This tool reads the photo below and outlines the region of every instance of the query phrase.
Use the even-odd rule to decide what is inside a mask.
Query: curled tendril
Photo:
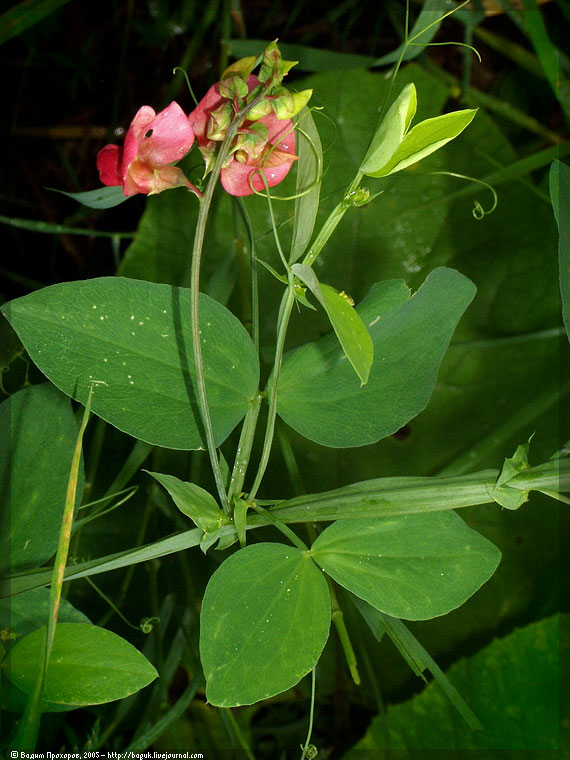
[[[140,629],[143,633],[148,634],[153,630],[154,625],[160,623],[160,617],[151,617],[149,618],[143,618],[140,623]]]
[[[173,68],[173,75],[180,71],[184,77],[189,91],[192,98],[196,106],[198,105],[198,101],[191,86],[187,73],[181,66],[177,66]]]
[[[304,756],[305,760],[315,760],[318,756],[318,750],[316,746],[312,744],[310,744],[305,748],[305,752]]]
[[[498,202],[498,197],[494,188],[488,183],[482,180],[458,173],[446,171],[438,171],[436,172],[430,172],[430,174],[439,175],[445,175],[473,182],[484,186],[490,191],[493,197],[493,202],[491,206],[488,210],[484,210],[480,202],[476,200],[474,202],[474,208],[472,209],[472,213],[475,219],[482,220],[487,215],[492,213],[496,209]]]

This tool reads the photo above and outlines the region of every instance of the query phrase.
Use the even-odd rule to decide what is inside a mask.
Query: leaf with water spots
[[[200,631],[200,649],[202,665],[207,682],[206,695],[209,702],[221,708],[250,704],[277,694],[293,686],[316,665],[328,637],[330,624],[330,603],[327,582],[306,551],[276,543],[263,543],[246,547],[229,557],[213,574],[207,586],[202,605]]]
[[[314,542],[311,552],[316,563],[338,583],[385,614],[411,620],[424,620],[443,615],[461,605],[481,587],[493,574],[500,560],[500,552],[492,543],[467,526],[457,514],[451,511],[364,520],[344,520],[333,523]]]
[[[93,412],[130,435],[153,444],[174,449],[196,449],[206,447],[195,392],[195,369],[192,356],[190,290],[119,277],[110,277],[50,286],[13,301],[2,308],[31,357],[44,374],[63,392],[85,404],[91,383],[97,383],[92,404]],[[248,333],[230,311],[203,293],[200,297],[200,324],[206,384],[216,444],[221,444],[249,409],[249,399],[257,392],[259,373],[257,354]]]
[[[425,408],[434,388],[439,367],[458,321],[475,294],[475,285],[456,270],[440,267],[433,271],[411,299],[404,282],[392,280],[374,285],[357,310],[372,339],[374,357],[367,384],[362,387],[334,336],[329,335],[314,343],[309,343],[289,353],[284,359],[279,382],[277,407],[279,415],[295,430],[311,440],[332,447],[367,446],[395,432]]]

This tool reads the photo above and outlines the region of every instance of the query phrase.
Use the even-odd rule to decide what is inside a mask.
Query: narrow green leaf
[[[371,144],[359,170],[367,175],[385,166],[396,151],[408,130],[417,108],[417,93],[414,83],[408,83],[402,90],[385,115],[374,135]]]
[[[17,36],[38,23],[60,7],[70,1],[68,0],[29,0],[25,0],[15,4],[0,16],[0,45],[8,40]]]
[[[297,171],[295,209],[290,259],[290,263],[297,261],[303,254],[310,242],[313,231],[318,210],[322,172],[322,147],[319,135],[311,113],[308,108],[304,108],[300,114],[298,122],[296,151],[299,158],[296,164]]]
[[[475,116],[477,109],[465,109],[424,120],[411,129],[406,135],[387,163],[381,167],[364,173],[373,177],[383,177],[402,170],[407,167],[418,162],[427,156],[431,154],[456,137],[466,128]]]
[[[374,66],[384,66],[398,61],[403,52],[402,60],[407,61],[415,58],[425,51],[426,47],[436,34],[440,27],[442,18],[450,9],[445,0],[426,0],[407,38],[414,42],[407,45],[403,43],[395,50],[374,61]]]
[[[53,191],[67,196],[88,207],[98,209],[107,209],[119,205],[129,198],[123,194],[123,188],[120,186],[106,186],[95,190],[73,193],[67,192],[53,188],[47,188]]]
[[[359,446],[373,443],[393,433],[425,408],[434,387],[439,366],[459,318],[474,296],[475,288],[472,282],[454,270],[437,267],[411,299],[404,282],[390,281],[374,285],[357,310],[369,332],[374,346],[374,357],[368,383],[362,388],[334,336],[326,336],[316,343],[307,344],[285,356],[280,376],[278,398],[278,414],[295,430],[306,437],[324,445],[335,447]]]
[[[157,480],[169,493],[179,510],[191,519],[200,528],[205,532],[210,532],[218,529],[225,522],[224,513],[218,506],[213,496],[202,488],[192,483],[182,481],[171,475],[152,472],[147,470],[148,474]]]
[[[492,503],[493,498],[490,494],[500,473],[496,469],[454,477],[389,477],[372,479],[325,492],[306,494],[279,503],[270,511],[285,522],[329,521],[341,519],[363,519],[455,509],[480,504]]]
[[[78,430],[70,401],[49,383],[22,389],[0,404],[0,427],[5,433],[0,439],[0,499],[5,506],[0,519],[0,573],[15,572],[39,566],[47,561],[56,551],[66,494],[68,475]],[[81,498],[84,477],[81,465],[78,487],[78,503]]]
[[[391,616],[413,620],[424,620],[442,615],[458,607],[477,591],[493,574],[500,560],[500,552],[495,546],[467,526],[456,513],[449,511],[401,517],[372,519],[364,523],[358,520],[337,521],[323,531],[311,547],[313,558],[335,581],[379,610]]]
[[[99,381],[93,400],[93,411],[119,429],[149,443],[175,449],[194,449],[206,447],[195,394],[195,372],[191,349],[190,290],[118,277],[111,277],[55,285],[30,294],[2,307],[35,363],[53,383],[67,394],[85,404],[91,382]],[[247,331],[226,308],[202,294],[200,298],[200,317],[205,375],[213,427],[217,446],[223,441],[248,410],[250,400],[257,391],[259,368],[257,354]]]
[[[569,340],[570,340],[570,167],[557,160],[552,163],[550,170],[550,192],[554,213],[559,231],[559,244],[558,248],[559,258],[559,275],[562,304],[563,318]]]
[[[210,703],[223,707],[251,704],[279,693],[293,686],[316,665],[328,637],[330,624],[330,600],[326,581],[306,552],[280,544],[264,543],[246,547],[229,557],[212,576],[207,586],[202,605],[200,633],[200,650],[203,669],[207,680],[206,695]]]
[[[66,568],[64,575],[65,581],[81,578],[115,570],[176,553],[199,545],[203,535],[203,531],[197,528],[163,538],[150,544],[77,564]],[[0,598],[4,598],[48,585],[52,575],[52,569],[47,570],[38,570],[13,576],[8,579],[0,579]],[[234,534],[233,528],[226,527],[224,532]]]
[[[479,720],[444,673],[418,640],[404,624],[401,620],[385,615],[356,596],[352,595],[352,600],[379,642],[383,634],[387,633],[414,673],[425,680],[424,672],[429,671],[443,692],[466,721],[470,728],[479,730],[483,728]]]
[[[62,623],[57,625],[45,686],[44,699],[52,703],[78,706],[100,704],[123,698],[138,691],[153,681],[158,675],[155,669],[141,653],[125,640],[112,632],[96,626],[77,623]],[[9,679],[24,692],[29,694],[34,687],[42,648],[44,644],[45,628],[34,631],[19,641],[10,652],[8,660]]]
[[[530,41],[539,59],[543,71],[554,94],[558,100],[563,110],[567,120],[570,120],[570,63],[567,53],[560,49],[550,37],[536,0],[523,0],[524,11],[522,18]]]
[[[334,288],[319,282],[312,268],[303,264],[293,264],[292,270],[307,286],[319,301],[325,310],[344,352],[360,379],[361,386],[367,383],[374,353],[374,349],[370,335],[366,326],[354,308],[346,294],[337,292]]]

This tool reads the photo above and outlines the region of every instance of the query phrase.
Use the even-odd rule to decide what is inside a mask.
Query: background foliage
[[[568,439],[568,342],[562,330],[558,283],[557,231],[547,187],[550,161],[569,156],[567,67],[563,51],[570,21],[563,2],[488,15],[477,5],[444,22],[434,41],[473,41],[484,61],[456,46],[429,47],[399,73],[399,83],[414,81],[418,89],[419,119],[460,107],[480,107],[478,115],[462,137],[408,172],[369,182],[370,190],[384,190],[375,203],[347,214],[316,270],[321,278],[361,301],[373,282],[402,277],[414,291],[436,265],[451,265],[474,281],[479,291],[455,334],[427,409],[394,435],[378,443],[343,451],[319,447],[281,423],[267,482],[283,498],[386,475],[459,474],[497,466],[534,432],[530,462],[544,461]],[[27,5],[28,15],[0,17],[0,52],[9,82],[6,109],[11,148],[4,157],[2,173],[3,301],[64,281],[116,274],[175,285],[188,285],[190,240],[197,212],[195,198],[179,189],[145,201],[141,196],[106,212],[83,209],[48,187],[72,192],[98,187],[95,154],[106,142],[118,140],[138,107],[146,102],[158,110],[176,98],[187,112],[193,105],[180,74],[171,76],[173,65],[183,65],[199,98],[225,67],[230,53],[257,53],[262,45],[247,40],[274,39],[297,46],[301,62],[290,78],[297,88],[311,87],[326,117],[316,119],[326,156],[320,222],[335,204],[364,156],[386,88],[386,56],[402,42],[403,2],[293,3],[227,0],[154,2],[57,0]],[[305,735],[310,684],[304,682],[268,702],[231,712],[206,705],[198,656],[198,613],[206,582],[221,556],[192,549],[94,578],[99,592],[85,579],[68,584],[68,621],[89,619],[130,640],[152,661],[162,677],[137,696],[108,705],[43,716],[41,747],[193,749],[215,756],[294,757]],[[501,698],[520,694],[539,710],[527,734],[505,728],[511,748],[540,750],[555,746],[557,728],[550,696],[558,662],[547,658],[540,683],[519,683],[513,675],[556,648],[557,634],[550,617],[567,608],[559,592],[569,584],[567,552],[558,549],[569,518],[552,500],[536,495],[519,512],[502,511],[494,505],[462,510],[467,522],[499,547],[504,557],[495,576],[466,605],[444,617],[409,626],[442,668],[457,662],[449,676],[482,721],[497,691],[468,676],[508,660],[512,670],[501,675]],[[414,698],[422,685],[386,637],[377,642],[348,602],[345,613],[361,664],[363,684],[352,685],[337,640],[331,636],[318,671],[314,742],[325,756],[340,757],[368,731],[357,751],[386,746],[376,740],[387,710],[390,740],[395,747],[441,746],[417,716],[425,709],[440,715],[433,685]],[[143,445],[94,418],[86,437],[84,504],[133,483],[137,493],[110,514],[82,526],[73,539],[72,556],[80,562],[154,541],[190,525],[140,466],[212,487],[206,456]],[[247,323],[249,316],[237,286],[245,278],[246,233],[237,208],[220,192],[215,214],[223,223],[209,225],[203,289]],[[2,328],[3,396],[43,380],[3,321]],[[31,591],[0,607],[1,625],[33,631],[46,614],[41,591]],[[262,378],[267,378],[278,300],[275,280],[263,269]],[[500,197],[497,211],[479,222],[470,215],[474,197],[489,207],[487,191],[427,171],[458,171],[493,183]],[[276,265],[267,207],[261,198],[248,203],[259,257]],[[21,396],[6,422],[40,446],[46,422]],[[294,318],[287,348],[320,338],[328,328],[322,312]],[[62,430],[62,447],[73,409],[62,396],[42,386]],[[132,630],[99,593],[111,598],[128,622],[160,617],[150,634]],[[278,221],[284,238],[291,234],[291,207],[278,203]],[[53,463],[33,470],[36,483],[47,483]],[[33,466],[23,455],[11,466],[25,477]],[[44,525],[44,547],[54,540],[54,526]],[[461,726],[455,747],[472,747]],[[37,567],[52,555],[39,552],[31,563]],[[278,194],[294,192],[292,175]],[[191,153],[187,168],[198,167],[198,157]],[[237,440],[224,444],[229,459]],[[12,544],[12,563],[22,566]]]

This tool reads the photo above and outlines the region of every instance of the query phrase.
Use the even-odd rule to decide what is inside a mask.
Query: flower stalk
[[[205,231],[214,191],[224,163],[227,159],[233,141],[241,124],[249,112],[253,108],[263,99],[264,93],[262,92],[235,116],[228,127],[215,161],[200,205],[193,246],[191,272],[191,313],[193,353],[196,375],[198,401],[210,460],[220,502],[225,512],[231,517],[232,509],[226,490],[218,458],[208,402],[205,380],[199,321],[199,300],[200,270]]]

